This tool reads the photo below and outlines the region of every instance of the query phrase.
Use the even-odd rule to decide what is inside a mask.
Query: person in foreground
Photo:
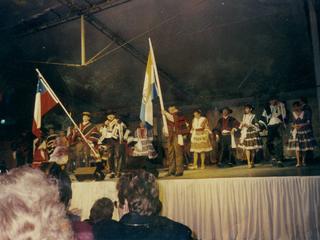
[[[92,240],[93,238],[92,229],[95,223],[104,219],[108,219],[111,221],[114,209],[114,205],[111,199],[105,197],[97,200],[92,207],[90,211],[90,218],[84,221],[74,221],[72,222],[74,231],[76,236],[77,240]]]
[[[63,203],[61,202],[57,183],[48,177],[45,173],[38,169],[33,169],[28,165],[11,170],[9,173],[0,176],[0,240],[26,239],[30,240],[47,239],[72,240],[75,239],[73,230],[69,220],[66,215],[66,209]]]
[[[124,209],[125,214],[124,214],[119,222],[110,222],[110,220],[103,220],[96,223],[93,228],[94,240],[111,239],[164,239],[192,239],[190,228],[184,225],[157,214],[161,203],[159,199],[159,188],[154,175],[143,170],[138,170],[124,174],[118,181],[116,187],[118,191],[119,207]]]

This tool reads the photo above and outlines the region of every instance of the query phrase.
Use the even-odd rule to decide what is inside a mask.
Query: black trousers
[[[220,138],[220,140],[218,144],[218,148],[220,152],[220,156],[218,160],[218,165],[220,162],[220,164],[224,162],[225,163],[232,163],[232,157],[234,157],[235,151],[235,149],[232,149],[231,146],[231,135],[221,135]]]
[[[115,166],[115,162],[119,157],[119,153],[120,145],[119,140],[109,139],[107,139],[106,144],[106,150],[105,148],[106,153],[108,156],[110,168],[110,172],[112,173],[116,173],[117,172]]]
[[[271,160],[272,161],[282,161],[283,159],[283,128],[282,124],[280,124],[276,125],[268,126],[267,142],[267,146]]]

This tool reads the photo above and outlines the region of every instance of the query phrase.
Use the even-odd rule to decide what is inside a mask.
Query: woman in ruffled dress
[[[308,150],[312,150],[317,147],[317,144],[310,126],[310,116],[305,112],[301,110],[301,104],[297,101],[293,103],[293,107],[294,111],[292,113],[289,125],[293,128],[290,138],[288,142],[288,150],[294,150],[296,154],[297,162],[297,167],[306,166],[305,159],[307,149]]]
[[[252,112],[254,108],[252,105],[245,105],[244,107],[245,113],[240,124],[241,134],[240,141],[238,147],[242,148],[246,152],[246,156],[248,163],[248,167],[253,169],[254,165],[254,160],[256,153],[258,150],[263,148],[263,144],[261,138],[259,134],[260,129],[259,128],[258,119],[255,114],[252,113]]]
[[[64,131],[60,131],[59,133],[59,137],[54,140],[53,145],[53,146],[57,146],[56,147],[50,158],[50,161],[48,162],[52,162],[53,161],[62,166],[62,169],[64,169],[64,166],[67,164],[68,160],[68,153],[69,139],[65,136],[64,135]]]
[[[140,128],[137,128],[134,135],[134,140],[132,141],[136,142],[136,143],[133,148],[133,155],[131,156],[135,157],[135,161],[140,162],[140,164],[144,162],[144,164],[143,169],[155,175],[155,177],[158,177],[159,173],[156,168],[156,163],[152,162],[158,157],[158,155],[152,144],[153,138],[153,133],[152,131],[148,131],[143,122],[140,122]]]
[[[193,166],[189,167],[189,169],[196,169],[198,168],[197,164],[198,160],[198,153],[200,153],[201,163],[201,169],[205,169],[204,161],[205,163],[205,153],[211,151],[212,149],[212,145],[211,145],[209,136],[212,132],[209,128],[209,126],[207,118],[201,116],[201,110],[195,110],[194,113],[194,118],[192,122],[192,128],[190,132],[192,134],[191,139],[191,145],[190,152],[194,152],[194,159]]]

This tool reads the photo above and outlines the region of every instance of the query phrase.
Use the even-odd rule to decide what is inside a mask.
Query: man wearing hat
[[[219,158],[217,166],[221,168],[222,166],[223,168],[222,161],[224,159],[228,159],[228,166],[232,167],[233,166],[231,160],[233,154],[234,156],[234,153],[233,148],[235,151],[236,147],[234,136],[234,132],[238,129],[239,129],[239,125],[240,123],[234,118],[228,115],[234,111],[228,107],[224,107],[219,110],[222,114],[223,116],[218,121],[216,127],[212,130],[215,136],[216,136],[216,140],[218,144],[218,147],[221,153]]]
[[[173,105],[168,108],[169,112],[162,110],[161,113],[166,116],[168,126],[169,134],[167,142],[168,142],[169,172],[164,176],[169,176],[175,174],[175,176],[182,176],[184,168],[183,163],[183,151],[184,141],[187,137],[189,131],[187,127],[185,118],[179,110]]]
[[[98,141],[99,133],[95,126],[91,123],[89,122],[91,114],[88,112],[83,112],[82,114],[83,122],[79,124],[78,128],[77,126],[76,126],[73,132],[71,143],[76,142],[76,152],[77,156],[76,161],[76,168],[80,167],[81,162],[81,158],[85,163],[86,167],[90,167],[90,148],[89,144],[92,145],[96,145]],[[85,139],[82,136],[78,131],[81,131]]]
[[[269,100],[270,105],[266,106],[260,119],[259,123],[264,134],[267,135],[267,146],[272,163],[273,166],[283,167],[282,161],[283,157],[283,141],[284,131],[286,127],[285,123],[286,115],[286,111],[285,106],[282,102],[278,101],[277,95],[270,95]]]
[[[101,137],[99,139],[99,144],[103,145],[104,151],[102,156],[102,160],[106,160],[109,159],[110,171],[111,173],[110,178],[114,178],[116,173],[117,173],[115,166],[115,161],[118,159],[120,147],[120,139],[122,142],[123,136],[123,132],[119,131],[121,130],[120,125],[114,114],[109,114],[106,121],[105,121],[103,125],[100,129],[100,133]]]

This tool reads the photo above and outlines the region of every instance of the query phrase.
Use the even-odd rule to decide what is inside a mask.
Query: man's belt
[[[279,124],[275,124],[267,126],[272,128],[274,127],[277,127],[284,124],[280,123]]]
[[[230,132],[226,133],[223,133],[221,134],[222,136],[226,136],[230,135]]]

